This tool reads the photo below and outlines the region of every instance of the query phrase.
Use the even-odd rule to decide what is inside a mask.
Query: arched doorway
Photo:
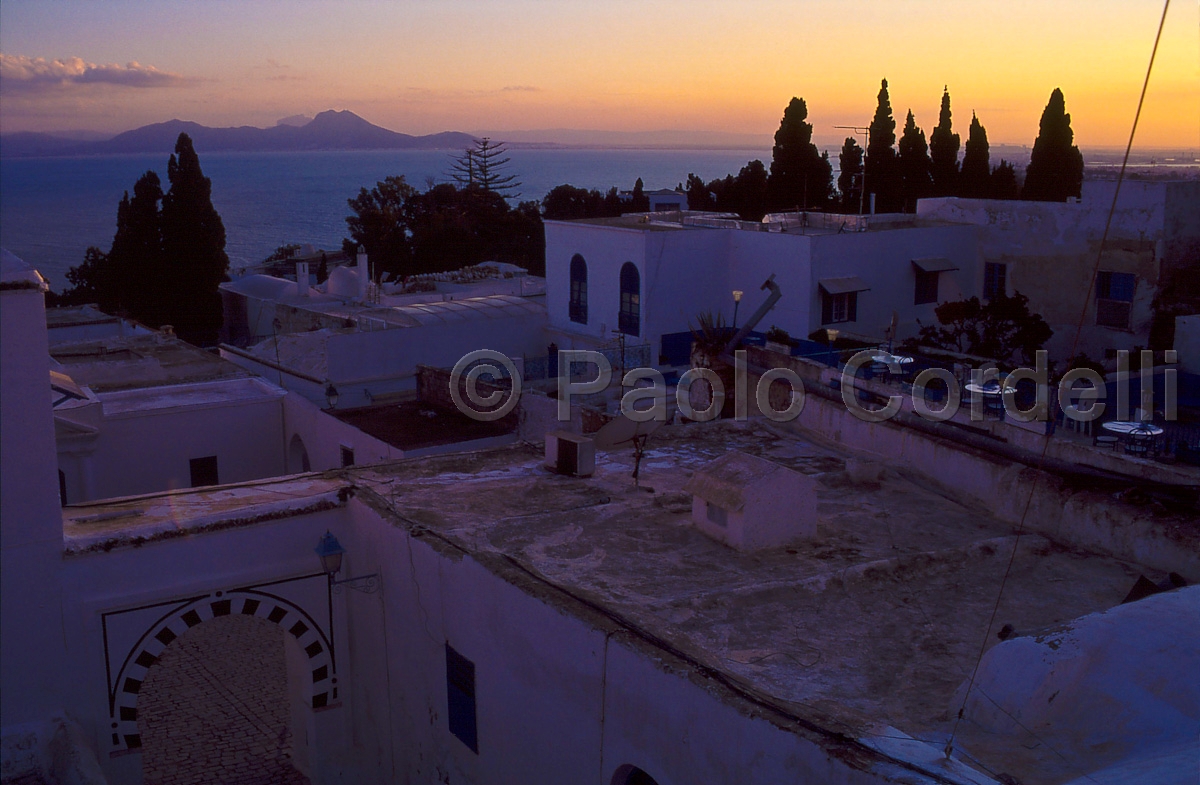
[[[248,615],[227,615],[210,619],[191,628],[174,640],[148,669],[139,691],[137,722],[140,738],[145,785],[186,785],[217,782],[233,785],[270,782],[285,785],[306,784],[309,705],[302,678],[307,674],[307,657],[283,627],[267,619]]]
[[[289,444],[288,459],[288,470],[293,473],[300,472],[308,472],[312,471],[309,457],[304,444],[299,434],[294,434]]]

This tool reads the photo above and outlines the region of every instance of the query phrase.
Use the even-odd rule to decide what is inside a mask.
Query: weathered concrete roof
[[[96,393],[109,391],[247,377],[252,375],[234,364],[176,338],[157,334],[57,344],[50,347],[51,357],[61,365],[58,369],[80,385],[89,387]]]
[[[84,304],[86,305],[52,307],[46,309],[46,319],[48,328],[66,327],[97,324],[118,323],[121,318],[101,312],[94,304]]]
[[[981,648],[998,644],[995,634],[984,640],[991,614],[1023,635],[1120,604],[1139,574],[1160,577],[1151,569],[1112,558],[1070,550],[1037,535],[1016,536],[1012,527],[978,508],[962,504],[897,467],[886,468],[878,482],[855,483],[845,470],[845,455],[758,424],[724,422],[662,428],[650,439],[637,488],[630,478],[632,450],[600,453],[593,478],[569,478],[546,471],[540,451],[525,446],[410,460],[322,475],[174,494],[166,503],[132,499],[65,510],[68,548],[86,548],[207,527],[255,523],[254,510],[271,516],[284,485],[293,504],[324,503],[341,483],[353,483],[379,507],[393,510],[397,524],[427,530],[499,571],[513,564],[545,601],[584,616],[597,607],[641,640],[765,699],[788,715],[909,757],[938,760],[952,724],[955,693],[970,674]],[[702,534],[691,524],[689,482],[699,468],[735,450],[810,476],[817,482],[819,520],[814,541],[748,553],[734,551]],[[1029,744],[1026,735],[994,740],[978,757],[992,771],[1003,771],[1006,744]],[[1053,779],[1023,778],[1024,785],[1049,785],[1091,770],[1092,760],[1075,758]],[[998,589],[1007,572],[1005,591],[997,607]],[[1046,748],[1022,755],[1058,755]]]

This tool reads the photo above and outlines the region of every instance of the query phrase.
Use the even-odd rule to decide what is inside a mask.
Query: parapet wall
[[[1131,477],[1119,500],[1113,497],[1122,487],[1095,488],[1050,472],[1028,467],[998,452],[992,453],[890,421],[874,423],[859,419],[840,401],[809,393],[799,417],[782,427],[798,430],[909,472],[917,472],[950,495],[981,506],[992,515],[1015,524],[1024,519],[1024,531],[1043,535],[1059,544],[1114,556],[1163,570],[1178,572],[1191,582],[1200,581],[1200,527],[1195,520],[1173,514],[1135,488],[1138,478]],[[819,384],[820,370],[812,363],[755,349],[750,356],[751,367],[792,366],[811,388]],[[759,377],[751,371],[749,387],[755,390]],[[772,404],[782,410],[782,402]]]

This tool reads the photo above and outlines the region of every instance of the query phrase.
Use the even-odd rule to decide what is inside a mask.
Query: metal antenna
[[[836,129],[852,130],[855,134],[862,133],[864,137],[863,156],[863,169],[860,182],[860,208],[859,215],[863,214],[865,190],[866,166],[867,148],[869,145],[869,126],[846,126],[836,125]]]

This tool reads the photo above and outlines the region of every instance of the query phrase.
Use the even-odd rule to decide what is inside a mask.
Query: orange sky
[[[887,76],[899,125],[910,107],[927,133],[935,123],[942,85],[949,84],[958,132],[964,136],[972,109],[978,113],[993,143],[1032,144],[1042,108],[1054,86],[1064,89],[1078,144],[1093,147],[1125,144],[1162,6],[1145,0],[950,2],[943,0],[638,3],[537,0],[368,2],[106,3],[6,0],[0,6],[0,128],[4,131],[78,129],[116,131],[176,117],[214,125],[270,125],[283,116],[346,108],[386,127],[410,133],[564,128],[622,130],[693,129],[747,134],[769,140],[791,95],[806,98],[819,142],[843,137],[832,125],[865,124],[873,113],[880,77]],[[1138,147],[1200,147],[1200,9],[1176,0],[1168,17],[1138,135]]]

